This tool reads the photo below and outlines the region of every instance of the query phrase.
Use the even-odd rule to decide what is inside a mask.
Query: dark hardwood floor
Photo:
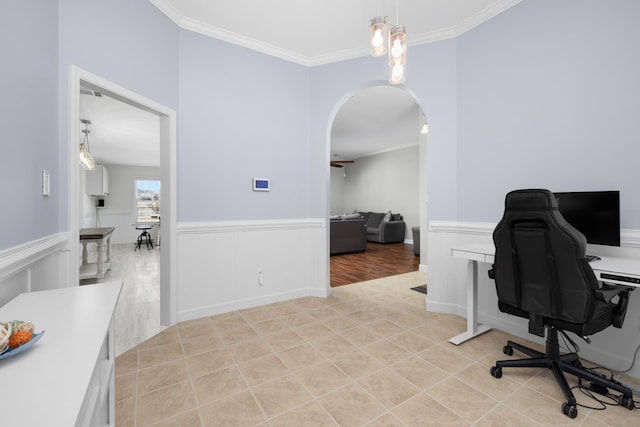
[[[366,252],[334,255],[330,257],[330,283],[332,287],[401,274],[419,270],[419,258],[413,254],[413,245],[404,243],[382,244],[371,242],[367,242]]]

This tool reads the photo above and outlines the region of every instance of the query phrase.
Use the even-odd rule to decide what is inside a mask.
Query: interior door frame
[[[158,115],[160,119],[160,147],[162,194],[161,216],[162,220],[162,245],[160,267],[160,324],[167,326],[175,324],[177,320],[177,255],[176,251],[177,239],[177,148],[177,115],[176,111],[76,66],[72,65],[70,69],[69,96],[69,168],[68,172],[69,196],[70,264],[69,278],[71,283],[79,284],[79,221],[79,169],[78,146],[81,139],[80,124],[80,86],[82,82],[98,87],[119,100]]]

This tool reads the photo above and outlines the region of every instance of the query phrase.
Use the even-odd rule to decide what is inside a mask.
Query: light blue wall
[[[457,180],[456,159],[456,40],[448,40],[426,45],[411,47],[408,58],[406,90],[415,96],[425,112],[429,125],[428,149],[429,161],[426,166],[429,172],[428,190],[430,205],[430,219],[453,219],[457,214],[456,184]],[[311,194],[324,195],[311,199],[312,216],[321,216],[327,213],[327,201],[326,196],[328,159],[327,154],[327,133],[335,113],[350,96],[371,84],[386,84],[387,74],[387,62],[382,58],[365,57],[311,68],[311,156],[313,160],[310,171]]]
[[[0,197],[12,208],[0,210],[0,250],[68,229],[68,150],[69,66],[73,64],[178,111],[178,221],[320,217],[328,213],[327,135],[333,114],[353,91],[387,79],[385,59],[365,57],[310,69],[181,30],[146,0],[70,0],[21,2],[13,0],[1,4],[0,39],[3,54],[1,113]],[[457,39],[410,47],[407,88],[421,104],[429,120],[428,159],[429,219],[439,220],[497,221],[505,192],[515,187],[542,186],[553,190],[620,189],[622,193],[622,227],[640,229],[640,196],[636,161],[640,156],[640,145],[634,139],[640,132],[639,42],[640,30],[634,19],[640,16],[640,1],[620,0],[613,3],[600,0],[526,0]],[[270,194],[253,194],[249,188],[252,176],[270,177],[274,188]],[[45,199],[39,195],[41,168],[52,170],[52,195]]]
[[[178,27],[147,0],[59,0],[59,102],[60,126],[59,147],[61,183],[63,187],[59,191],[63,196],[61,200],[59,230],[68,231],[69,201],[67,192],[69,120],[69,75],[70,65],[74,65],[173,109],[178,109],[178,54],[179,32]],[[55,13],[49,18],[54,19]]]
[[[182,31],[180,38],[180,91],[178,150],[178,221],[193,221],[299,218],[309,217],[309,183],[307,179],[309,166],[309,68],[298,65],[188,31]],[[271,192],[252,192],[252,177],[270,178]]]
[[[57,21],[51,18],[57,16],[57,2],[48,0],[38,0],[30,1],[10,0],[2,2],[0,17],[0,51],[2,62],[0,69],[0,205],[0,250],[52,234],[58,231],[58,207],[61,195],[57,188],[60,178],[57,162],[58,119],[57,102]],[[52,194],[46,198],[41,195],[41,169],[48,169],[51,174]]]
[[[633,0],[606,1],[598,0],[527,0],[458,38],[458,182],[459,220],[498,221],[502,213],[505,193],[514,188],[547,188],[553,191],[621,190],[621,227],[640,229],[640,182],[638,168],[640,156],[640,56],[637,51],[640,44],[640,2]]]

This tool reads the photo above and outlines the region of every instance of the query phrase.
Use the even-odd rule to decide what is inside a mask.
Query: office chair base
[[[615,381],[604,378],[582,367],[577,354],[573,353],[559,355],[558,332],[555,328],[547,328],[546,354],[511,341],[503,348],[503,352],[509,356],[513,354],[513,348],[529,356],[529,359],[522,359],[497,361],[495,365],[490,368],[491,375],[496,378],[502,378],[502,368],[515,367],[530,367],[547,368],[551,370],[566,399],[561,407],[562,413],[571,418],[575,418],[578,412],[577,407],[577,402],[569,384],[564,376],[565,372],[598,385],[621,393],[619,400],[620,405],[630,410],[635,408],[632,391],[628,388]]]

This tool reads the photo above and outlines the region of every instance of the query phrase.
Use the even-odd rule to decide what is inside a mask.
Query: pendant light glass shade
[[[392,84],[400,84],[406,82],[406,56],[407,52],[406,33],[404,26],[395,26],[391,28],[389,38],[389,82]]]
[[[89,150],[89,145],[88,136],[90,132],[88,129],[88,125],[91,124],[91,120],[81,119],[81,122],[85,125],[85,129],[81,130],[82,133],[84,133],[84,138],[82,143],[80,143],[79,152],[79,160],[81,165],[86,169],[91,170],[95,170],[95,162]]]
[[[387,17],[378,16],[369,21],[370,33],[370,52],[371,56],[377,57],[382,56],[386,53],[387,41],[387,29],[386,27]]]
[[[80,150],[79,154],[80,164],[86,169],[90,170],[94,170],[95,168],[95,162],[92,156],[88,150],[85,144],[86,143],[81,143],[80,146]]]

